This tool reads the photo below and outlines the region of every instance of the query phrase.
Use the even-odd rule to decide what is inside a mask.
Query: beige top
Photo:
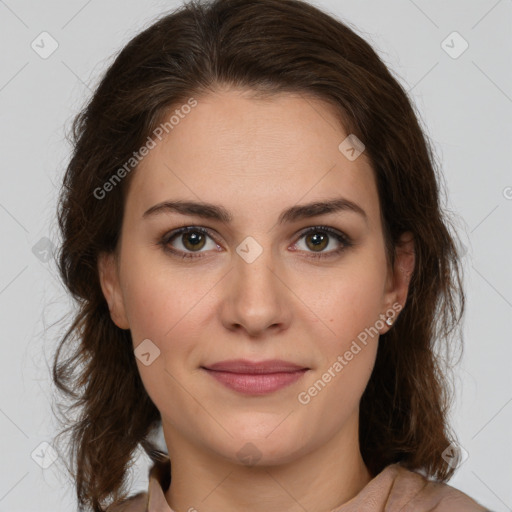
[[[397,464],[393,464],[388,466],[376,476],[353,498],[339,507],[335,508],[330,512],[483,512],[491,512],[460,491],[448,485],[430,480],[415,472],[406,469]],[[170,482],[170,462],[156,463],[149,469],[149,482],[148,491],[137,494],[116,507],[109,507],[107,512],[175,512],[166,501],[164,493]]]

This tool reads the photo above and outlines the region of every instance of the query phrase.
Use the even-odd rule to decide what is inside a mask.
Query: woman
[[[79,304],[79,311],[54,357],[54,381],[80,411],[79,419],[61,432],[71,434],[70,454],[80,510],[108,511],[325,511],[486,510],[469,497],[446,484],[456,468],[457,448],[447,422],[448,390],[443,362],[434,353],[435,342],[446,342],[462,318],[464,303],[458,254],[439,200],[439,185],[432,155],[406,94],[370,46],[345,25],[308,4],[295,0],[221,0],[190,4],[156,22],[132,40],[117,57],[73,127],[74,151],[65,176],[58,214],[63,240],[59,260],[62,279]],[[148,491],[129,498],[128,472],[140,445],[152,459]],[[150,437],[161,424],[167,453],[157,449]],[[63,359],[60,349],[73,342],[74,353]]]

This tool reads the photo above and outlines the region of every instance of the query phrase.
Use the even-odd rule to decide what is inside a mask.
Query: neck
[[[330,512],[355,497],[372,478],[361,457],[358,440],[358,424],[357,418],[320,447],[310,450],[284,464],[247,466],[195,446],[177,432],[164,425],[164,432],[171,462],[171,484],[165,493],[166,501],[173,510],[211,512],[218,511],[233,512],[241,510],[249,512],[280,512],[284,510],[291,512]]]

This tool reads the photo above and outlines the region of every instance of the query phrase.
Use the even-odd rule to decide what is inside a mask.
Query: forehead
[[[175,114],[173,126],[161,140],[154,138],[156,145],[140,163],[131,182],[127,197],[127,214],[139,218],[152,205],[171,199],[202,201],[224,205],[236,219],[247,220],[263,214],[275,217],[285,206],[342,196],[357,203],[374,219],[379,215],[378,195],[371,166],[364,152],[355,160],[348,159],[338,147],[348,136],[331,106],[320,100],[298,94],[284,93],[264,98],[255,98],[246,91],[227,90],[195,98],[198,103],[193,108],[180,110],[180,105],[174,105],[163,122]]]

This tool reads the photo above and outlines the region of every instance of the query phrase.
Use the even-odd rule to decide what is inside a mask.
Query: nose
[[[224,290],[224,296],[221,311],[222,322],[225,328],[232,331],[243,330],[251,337],[263,336],[270,328],[274,332],[286,329],[289,324],[291,316],[290,301],[290,292],[284,282],[283,278],[275,267],[270,250],[264,250],[255,261],[249,262],[237,255],[234,259],[234,267],[229,274]]]

